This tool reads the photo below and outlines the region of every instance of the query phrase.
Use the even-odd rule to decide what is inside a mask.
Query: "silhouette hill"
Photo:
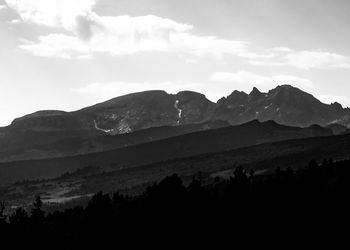
[[[280,125],[272,121],[262,123],[256,120],[242,125],[224,127],[216,129],[197,132],[170,138],[108,151],[68,157],[37,160],[0,163],[0,180],[3,182],[9,182],[23,179],[44,178],[51,178],[56,177],[68,171],[70,172],[88,166],[94,166],[106,171],[129,168],[167,160],[193,156],[210,153],[219,152],[271,142],[321,136],[332,136],[332,131],[316,125],[306,128],[291,127]]]

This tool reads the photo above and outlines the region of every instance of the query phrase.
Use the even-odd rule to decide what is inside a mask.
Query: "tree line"
[[[167,244],[188,240],[201,243],[211,239],[236,241],[248,236],[252,238],[258,237],[298,239],[317,235],[318,240],[336,233],[344,233],[343,228],[349,227],[350,217],[350,160],[335,162],[329,159],[320,164],[312,160],[307,167],[296,170],[277,168],[273,174],[262,177],[253,175],[255,173],[238,166],[234,171],[234,175],[228,180],[217,179],[211,185],[203,185],[201,179],[194,177],[189,185],[185,186],[181,178],[175,174],[147,188],[142,195],[134,197],[126,196],[119,193],[107,194],[100,192],[93,196],[86,207],[79,206],[61,211],[45,214],[40,196],[36,198],[30,211],[20,208],[8,216],[4,214],[4,203],[0,203],[0,235],[14,244],[28,243],[41,244],[52,244],[51,248],[67,249],[67,245],[73,249],[109,242],[134,244],[148,241],[152,243],[166,240]]]

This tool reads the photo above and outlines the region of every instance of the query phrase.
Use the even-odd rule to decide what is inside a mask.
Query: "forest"
[[[7,240],[14,244],[34,244],[37,248],[41,246],[60,249],[77,249],[111,243],[119,245],[124,244],[154,244],[167,241],[168,246],[182,242],[188,242],[202,244],[207,241],[228,242],[234,243],[246,237],[250,239],[293,238],[294,240],[316,236],[318,240],[328,238],[332,235],[341,235],[350,222],[349,204],[350,192],[350,160],[336,161],[328,159],[320,163],[312,160],[306,167],[295,170],[288,168],[276,168],[273,174],[262,176],[254,175],[254,171],[238,167],[234,170],[234,176],[227,180],[216,178],[212,185],[203,185],[201,178],[194,176],[191,183],[185,186],[180,176],[174,174],[149,187],[140,195],[133,197],[126,196],[117,192],[112,194],[99,192],[94,195],[86,206],[80,206],[50,213],[45,213],[45,207],[39,195],[33,203],[30,210],[21,208],[10,214],[4,213],[6,204],[2,201],[0,209],[0,231],[3,241]]]

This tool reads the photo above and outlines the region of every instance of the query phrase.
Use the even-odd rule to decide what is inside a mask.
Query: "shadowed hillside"
[[[173,159],[209,153],[220,152],[242,147],[283,140],[321,136],[328,136],[332,135],[331,129],[325,129],[318,126],[312,126],[308,128],[300,128],[283,126],[271,121],[262,123],[257,121],[253,121],[242,125],[225,127],[217,129],[187,134],[171,138],[139,145],[132,146],[104,152],[61,158],[3,163],[0,164],[0,177],[2,182],[9,182],[24,179],[51,178],[56,177],[65,172],[88,166],[96,166],[105,171],[127,168]]]

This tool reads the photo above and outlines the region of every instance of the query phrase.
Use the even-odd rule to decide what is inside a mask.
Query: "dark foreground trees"
[[[315,236],[319,242],[335,234],[340,236],[345,233],[350,225],[350,160],[335,162],[326,159],[321,165],[312,161],[307,168],[296,171],[289,169],[282,170],[278,168],[274,174],[266,176],[254,176],[253,172],[248,172],[242,168],[236,168],[233,177],[229,180],[217,180],[209,185],[203,185],[199,179],[194,178],[186,188],[179,176],[173,175],[150,187],[139,197],[126,197],[118,193],[113,195],[97,193],[85,208],[79,207],[45,215],[42,209],[42,203],[39,196],[35,201],[29,214],[21,207],[6,219],[0,209],[0,217],[1,235],[23,241],[44,244],[50,244],[50,248],[86,248],[111,242],[116,245],[127,244],[153,244],[165,241],[167,246],[188,240],[202,244],[209,241],[220,242],[228,241],[234,244],[243,237],[255,241],[259,238],[266,242],[285,238],[288,243],[304,238],[311,238]]]

